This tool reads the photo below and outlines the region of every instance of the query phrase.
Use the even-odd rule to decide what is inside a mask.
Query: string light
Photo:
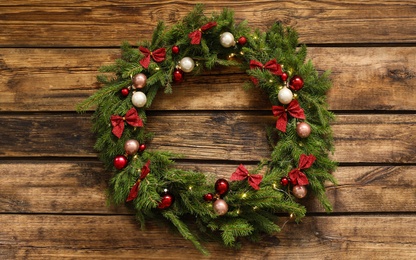
[[[243,193],[241,197],[243,198],[243,199],[247,197],[247,193]]]

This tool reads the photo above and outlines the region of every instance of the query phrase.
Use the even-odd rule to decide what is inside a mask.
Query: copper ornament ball
[[[221,216],[226,214],[228,211],[228,205],[225,200],[221,199],[217,199],[213,204],[213,208],[216,214]]]
[[[297,185],[293,187],[292,192],[295,197],[300,199],[304,198],[307,194],[307,188],[305,186]]]
[[[146,74],[140,73],[133,76],[132,81],[134,88],[139,88],[139,89],[144,87],[146,84],[147,76],[145,75]]]
[[[299,137],[303,138],[307,138],[311,133],[311,128],[309,124],[305,122],[299,122],[296,127],[296,131]]]
[[[138,141],[133,139],[130,139],[125,142],[124,148],[127,154],[129,155],[133,155],[138,152],[140,145]]]

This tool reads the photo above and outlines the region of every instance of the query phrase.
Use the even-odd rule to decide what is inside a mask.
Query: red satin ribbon
[[[300,119],[305,119],[305,115],[303,110],[300,106],[297,100],[292,100],[286,108],[283,106],[272,106],[272,109],[273,115],[278,117],[276,124],[276,128],[282,132],[286,132],[286,127],[288,119],[287,114],[288,112],[292,117]]]
[[[256,68],[269,70],[272,74],[280,76],[283,72],[280,64],[277,63],[276,59],[272,59],[264,64],[264,66],[261,62],[254,60],[250,60],[250,69],[256,69]]]
[[[298,185],[308,185],[309,183],[306,175],[302,172],[300,171],[302,170],[310,168],[316,159],[315,155],[310,155],[308,156],[304,154],[302,154],[299,160],[298,168],[291,170],[288,175],[292,182],[294,179]]]
[[[125,127],[124,121],[128,124],[134,127],[141,127],[143,126],[143,122],[141,118],[139,117],[137,112],[135,108],[131,108],[126,114],[124,117],[116,115],[112,115],[110,119],[111,120],[111,124],[113,127],[112,132],[115,136],[119,138],[121,137]]]
[[[138,193],[141,181],[150,173],[150,160],[148,160],[146,164],[142,167],[141,172],[140,178],[136,181],[134,185],[131,189],[127,198],[126,201],[127,202],[134,200],[138,195]]]
[[[150,58],[152,57],[154,61],[158,63],[164,61],[166,56],[166,52],[165,48],[160,48],[153,51],[151,51],[148,49],[144,47],[140,46],[139,49],[144,55],[144,58],[140,60],[140,64],[145,68],[147,69],[150,63]]]
[[[200,44],[200,43],[202,36],[202,32],[203,32],[211,28],[216,26],[218,24],[214,21],[213,21],[204,25],[200,28],[199,29],[192,32],[188,34],[188,36],[191,40],[191,44]]]
[[[250,174],[246,168],[245,169],[244,165],[240,164],[238,168],[236,170],[232,175],[230,179],[232,181],[238,181],[242,180],[247,179],[248,182],[250,186],[252,186],[255,190],[259,190],[260,187],[259,186],[262,180],[263,176],[259,174]]]

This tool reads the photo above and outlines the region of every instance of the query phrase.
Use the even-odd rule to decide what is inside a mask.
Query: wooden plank
[[[161,259],[183,259],[184,255],[190,259],[198,259],[203,257],[191,244],[180,237],[169,232],[155,223],[150,223],[146,231],[141,231],[136,224],[131,216],[31,215],[0,215],[0,222],[2,229],[0,236],[0,257],[10,259],[37,258],[48,259],[87,258],[96,259],[100,258]],[[282,231],[275,236],[266,238],[259,244],[254,244],[245,243],[241,250],[228,249],[213,243],[207,243],[207,247],[211,254],[207,259],[289,259],[296,258],[301,255],[316,259],[414,259],[416,255],[416,238],[412,232],[416,227],[416,215],[377,216],[372,215],[368,216],[309,217],[301,224],[287,222]],[[281,226],[287,219],[282,217]]]
[[[206,160],[221,160],[250,161],[257,160],[269,156],[268,145],[264,129],[265,125],[274,125],[276,120],[273,116],[269,116],[259,113],[219,112],[211,113],[201,113],[155,114],[148,117],[147,129],[155,134],[154,139],[148,145],[149,149],[166,150],[181,154],[187,159]],[[90,115],[68,115],[34,114],[32,115],[1,115],[0,138],[0,157],[42,157],[46,156],[59,157],[97,157],[92,148],[95,140],[91,131]],[[409,134],[416,131],[415,114],[396,114],[362,115],[339,115],[333,126],[336,150],[333,158],[339,162],[394,163],[416,163],[415,149],[416,136]]]
[[[99,66],[112,63],[118,56],[120,50],[104,49],[0,49],[0,111],[74,111],[75,106],[98,89],[95,78]],[[331,110],[416,110],[416,89],[412,86],[416,85],[416,47],[376,47],[374,48],[309,48],[309,55],[318,70],[332,70],[333,87],[327,95]],[[152,106],[153,110],[260,110],[271,109],[267,96],[257,89],[246,91],[241,87],[248,78],[237,69],[222,68],[196,76],[187,75],[185,82],[174,86],[173,94],[169,95],[160,93]]]
[[[112,173],[105,172],[100,162],[54,162],[34,161],[3,161],[0,165],[0,182],[2,186],[0,197],[0,213],[21,213],[98,214],[133,214],[123,205],[117,207],[106,205],[106,187]],[[386,212],[415,212],[416,206],[416,197],[414,193],[416,186],[414,179],[415,166],[359,166],[355,167],[339,167],[334,176],[338,181],[338,186],[327,184],[327,194],[333,206],[334,213],[343,213],[358,212],[363,213]],[[179,162],[176,167],[199,171],[218,178],[229,178],[238,165],[230,163],[226,164],[193,162]],[[326,212],[313,197],[310,196],[300,202],[307,207],[309,213]]]
[[[152,30],[156,25],[157,21],[164,20],[168,26],[175,23],[188,13],[198,1],[191,1],[176,3],[169,1],[152,1],[138,4],[137,1],[124,1],[107,3],[107,1],[56,1],[46,4],[36,0],[26,1],[1,2],[0,15],[0,24],[2,29],[0,33],[0,47],[26,46],[117,46],[121,40],[136,42],[138,37],[150,39]],[[366,1],[295,1],[278,1],[280,2],[247,0],[235,2],[204,1],[206,8],[206,13],[218,12],[225,7],[234,8],[236,20],[247,19],[253,28],[267,29],[276,21],[295,27],[299,32],[301,42],[330,44],[337,43],[411,43],[416,42],[415,13],[416,5],[414,1],[387,1],[374,3]]]

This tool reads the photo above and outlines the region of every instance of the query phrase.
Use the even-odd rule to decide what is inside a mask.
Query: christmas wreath
[[[271,234],[280,230],[275,220],[282,213],[287,213],[299,222],[307,210],[299,202],[309,192],[317,198],[327,211],[331,211],[331,206],[325,194],[324,181],[336,182],[331,174],[335,169],[336,163],[328,157],[333,148],[333,141],[330,123],[335,117],[328,109],[325,95],[331,84],[327,72],[319,74],[310,61],[306,61],[306,46],[299,45],[297,32],[292,28],[276,23],[267,31],[251,30],[246,21],[236,24],[232,10],[226,9],[209,17],[204,15],[202,5],[198,5],[186,17],[169,28],[165,27],[163,22],[159,22],[150,41],[140,41],[136,47],[123,43],[121,56],[114,64],[102,67],[98,80],[103,87],[79,105],[78,111],[82,112],[93,106],[97,106],[93,118],[93,130],[97,136],[95,147],[106,168],[114,172],[109,184],[110,200],[117,204],[127,204],[134,208],[138,221],[143,227],[147,219],[164,218],[200,250],[206,252],[200,242],[200,237],[220,238],[226,246],[240,246],[241,237],[251,241],[259,241],[264,234]],[[247,167],[240,163],[228,179],[211,180],[203,173],[176,168],[173,159],[176,155],[166,151],[151,150],[152,134],[146,131],[146,109],[150,107],[161,87],[167,94],[187,76],[211,69],[216,66],[237,66],[248,73],[246,87],[258,87],[268,94],[271,104],[270,114],[276,116],[276,125],[269,126],[265,131],[270,143],[271,156],[260,161],[256,167]]]

